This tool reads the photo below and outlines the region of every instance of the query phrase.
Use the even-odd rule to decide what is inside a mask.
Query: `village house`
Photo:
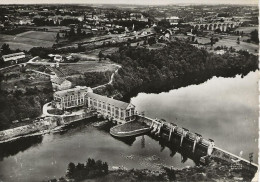
[[[123,121],[132,121],[135,113],[135,107],[133,104],[129,103],[127,103],[117,100],[104,96],[100,95],[90,92],[89,92],[86,94],[87,106],[90,107],[97,109],[98,112],[105,116],[122,120]]]
[[[166,19],[170,24],[171,25],[177,25],[180,19],[179,17],[174,16],[170,17],[166,18]]]
[[[86,105],[87,101],[85,96],[88,92],[92,92],[92,90],[90,87],[82,86],[77,86],[77,87],[65,90],[55,92],[53,96],[54,100],[53,99],[52,105],[53,107],[59,109],[64,110],[68,109],[82,106]]]
[[[54,91],[59,91],[69,89],[72,87],[72,83],[64,78],[62,77],[54,77],[51,79],[53,90]]]
[[[47,55],[54,61],[57,62],[63,62],[64,61],[62,56],[57,54],[56,55],[52,54]]]
[[[2,57],[4,61],[4,62],[8,62],[11,61],[17,63],[18,63],[18,60],[24,58],[25,58],[25,53],[23,52],[18,52],[20,53],[16,53],[5,55],[2,56]]]

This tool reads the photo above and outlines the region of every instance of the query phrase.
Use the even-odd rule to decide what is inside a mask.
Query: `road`
[[[121,68],[121,66],[116,64],[112,64],[118,67],[113,74],[112,74],[109,82],[105,84],[92,88],[94,90],[99,88],[104,87],[107,85],[111,85],[114,79],[115,74],[117,74],[119,69]]]
[[[34,63],[32,61],[38,57],[39,56],[35,57],[29,60],[28,62],[16,64],[2,68],[0,68],[0,71],[6,69],[11,68],[15,66],[24,64],[29,63]]]
[[[116,66],[118,67],[113,74],[112,74],[110,79],[108,83],[92,88],[94,90],[99,88],[104,87],[107,85],[111,85],[114,79],[115,74],[117,74],[119,69],[122,67],[123,66],[121,66],[117,64],[111,64]],[[51,65],[56,63],[42,62],[34,62],[32,61],[38,58],[36,57],[35,57],[31,59],[27,62],[26,63],[38,65]],[[82,64],[83,65],[87,63],[88,62],[83,62],[81,63],[58,63],[61,65],[78,64]],[[25,63],[21,63],[19,64],[13,65],[3,68],[0,69],[0,71],[6,69],[10,68],[17,65],[23,64]],[[92,60],[91,62],[93,62]]]

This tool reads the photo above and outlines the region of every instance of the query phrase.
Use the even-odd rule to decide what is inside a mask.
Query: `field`
[[[90,61],[92,62],[85,62],[81,64],[74,64],[60,65],[59,70],[60,70],[66,75],[82,74],[86,72],[101,72],[114,71],[118,68],[115,65],[107,62],[105,63],[101,63],[94,61]]]
[[[41,29],[45,28],[49,30],[47,31],[54,32],[59,32],[61,30],[69,30],[71,29],[65,26],[38,26],[40,27],[36,27]]]
[[[258,30],[258,27],[240,27],[235,30],[236,31],[243,31],[245,33],[250,33],[255,30]]]
[[[247,36],[240,37],[240,44],[237,44],[237,38],[240,36],[234,36],[228,35],[230,36],[214,36],[220,40],[214,44],[214,48],[218,47],[219,46],[225,46],[229,48],[232,47],[236,49],[237,51],[240,50],[246,50],[253,54],[257,54],[258,52],[259,47],[257,44],[245,42],[245,41],[251,37]],[[195,37],[195,40],[198,40],[198,43],[201,44],[210,44],[210,38],[212,37]],[[182,35],[179,35],[174,37],[180,38],[188,38],[188,36]],[[240,27],[243,28],[253,28],[254,31],[255,27]],[[207,46],[210,47],[210,45]]]
[[[1,85],[3,90],[10,91],[14,90],[16,88],[25,91],[26,88],[34,88],[35,86],[40,90],[44,89],[45,88],[49,88],[50,86],[50,82],[48,78],[44,78],[40,77],[34,73],[22,72],[20,70],[19,66],[13,66],[15,67],[5,69],[0,71],[0,73],[4,74],[4,80]],[[27,67],[25,68],[29,68],[31,67]]]
[[[51,32],[47,32],[33,31],[29,31],[19,34],[16,35],[16,38],[22,37],[25,38],[34,39],[48,41],[54,41],[56,38],[56,33]]]
[[[0,37],[0,46],[5,43],[9,44],[10,48],[13,49],[19,49],[28,51],[29,50],[33,47],[50,47],[55,43],[56,33],[54,32],[48,32],[32,31],[28,31],[26,32],[12,36],[13,35],[5,35],[1,34]]]
[[[65,55],[66,56],[67,56],[71,55],[72,56],[80,59],[80,62],[91,61],[95,61],[99,60],[99,56],[98,56],[100,51],[101,51],[103,55],[108,55],[113,53],[117,51],[118,51],[118,47],[104,47],[106,48],[102,48],[91,50],[89,50],[83,53],[73,53]]]
[[[221,39],[215,44],[214,43],[214,47],[221,46],[233,47],[234,48],[237,50],[247,50],[251,53],[254,54],[258,53],[259,46],[257,44],[249,43],[241,41],[240,40],[240,44],[237,44],[237,36],[229,36],[229,37]],[[245,40],[249,38],[250,37],[245,37],[241,38],[241,40]]]

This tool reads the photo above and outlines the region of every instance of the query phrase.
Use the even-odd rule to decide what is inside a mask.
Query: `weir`
[[[183,152],[187,156],[198,161],[202,162],[206,156],[211,156],[219,159],[220,160],[228,162],[232,164],[236,161],[236,165],[240,163],[243,167],[243,170],[247,171],[250,174],[255,174],[258,168],[258,165],[250,162],[249,161],[235,155],[217,147],[212,139],[207,139],[203,138],[200,134],[191,132],[187,129],[180,127],[173,123],[171,123],[161,120],[149,118],[141,115],[135,115],[135,122],[145,123],[149,129],[149,132],[147,129],[143,135],[147,133],[156,139],[158,139],[163,142],[166,143],[174,148]],[[142,133],[138,133],[139,135]]]

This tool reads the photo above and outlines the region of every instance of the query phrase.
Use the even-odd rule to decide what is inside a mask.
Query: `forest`
[[[42,106],[47,102],[51,101],[52,99],[52,91],[51,82],[48,87],[44,88],[43,90],[39,90],[37,87],[33,88],[26,88],[26,89],[25,93],[18,89],[11,92],[7,92],[7,91],[0,88],[0,130],[2,130],[10,128],[14,125],[20,125],[22,124],[24,119],[27,118],[33,119],[41,115]],[[3,76],[0,75],[0,87],[1,85],[1,81],[3,80]],[[20,122],[13,124],[12,122],[16,120]]]
[[[167,91],[157,87],[164,87],[163,83],[169,86],[169,81],[172,85],[169,87],[173,88],[185,86],[191,84],[201,83],[214,76],[231,77],[237,74],[245,75],[251,71],[258,69],[258,57],[248,53],[247,51],[239,51],[234,53],[228,52],[223,55],[219,55],[210,53],[203,49],[199,49],[187,43],[187,42],[176,41],[167,44],[163,49],[157,50],[149,50],[145,48],[135,47],[125,47],[127,46],[120,47],[119,51],[109,56],[110,59],[115,62],[122,65],[122,68],[115,77],[113,88],[119,91],[124,98],[123,100],[129,100],[130,97],[142,91],[149,92],[154,92],[155,87],[157,92]]]

